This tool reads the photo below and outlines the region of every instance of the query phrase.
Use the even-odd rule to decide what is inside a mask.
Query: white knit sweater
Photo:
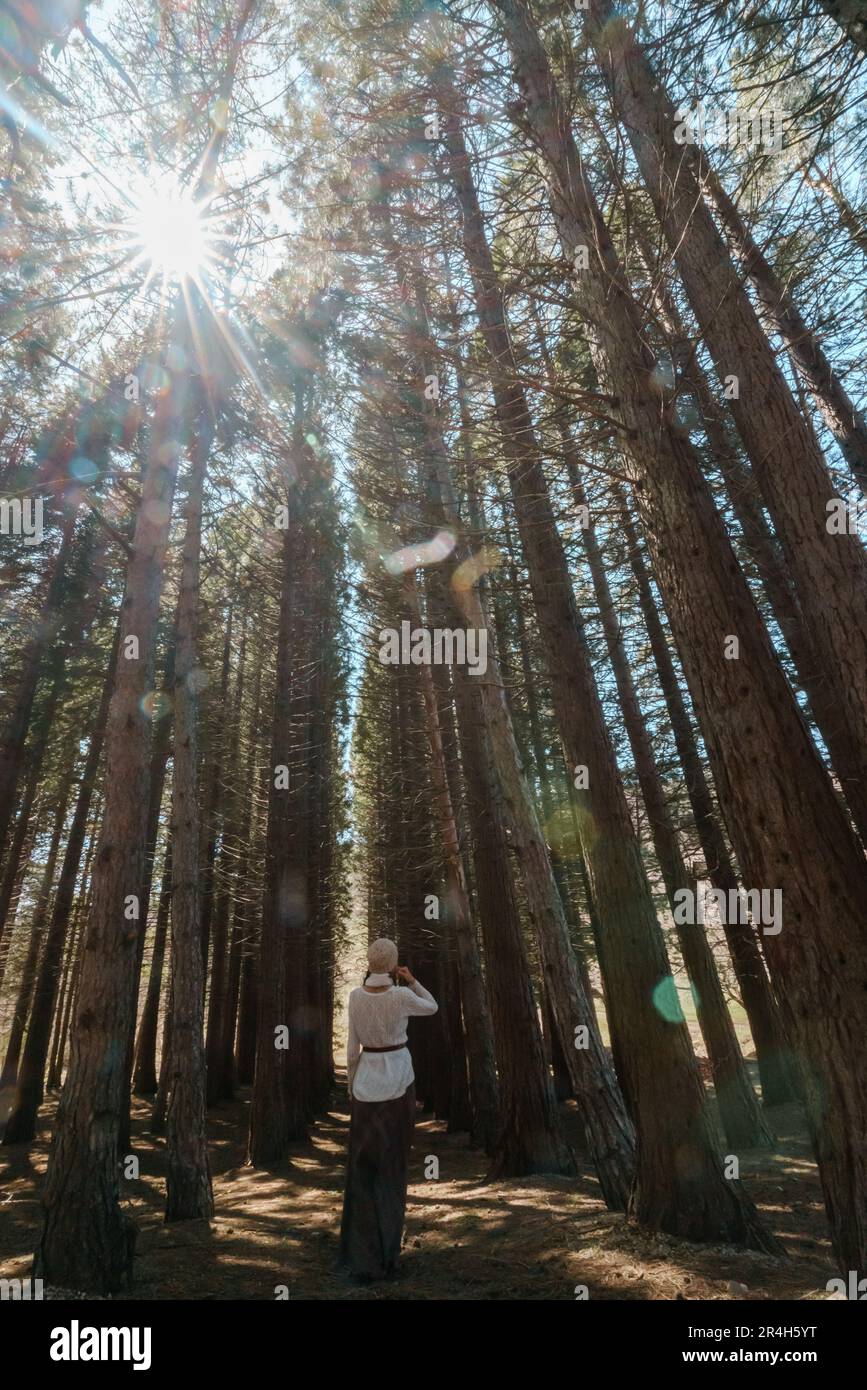
[[[349,995],[347,1067],[350,1094],[357,1100],[367,1102],[380,1102],[401,1097],[415,1079],[409,1048],[383,1053],[369,1053],[361,1051],[362,1046],[387,1047],[405,1043],[407,1038],[406,1021],[409,1016],[433,1015],[439,1007],[428,991],[416,981],[410,987],[395,986],[376,994],[359,986]]]

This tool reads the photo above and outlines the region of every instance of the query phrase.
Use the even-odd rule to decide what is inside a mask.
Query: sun
[[[171,180],[166,179],[139,187],[133,194],[133,210],[127,226],[130,244],[138,262],[147,264],[150,272],[171,280],[200,279],[214,261],[212,221],[207,203],[195,201],[192,191]]]

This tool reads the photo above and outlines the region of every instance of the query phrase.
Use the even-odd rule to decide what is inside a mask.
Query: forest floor
[[[208,1124],[217,1216],[210,1225],[200,1222],[166,1226],[162,1219],[165,1143],[146,1132],[150,1109],[138,1100],[134,1107],[134,1151],[140,1160],[141,1178],[128,1181],[129,1209],[140,1227],[132,1299],[139,1300],[407,1300],[573,1300],[577,1285],[586,1285],[591,1299],[826,1299],[826,1281],[834,1274],[819,1183],[797,1107],[787,1106],[768,1112],[779,1143],[777,1152],[741,1155],[741,1178],[789,1257],[774,1259],[727,1247],[698,1245],[644,1233],[605,1209],[585,1156],[577,1180],[550,1176],[486,1183],[484,1155],[460,1135],[447,1135],[444,1124],[419,1116],[412,1160],[401,1280],[359,1288],[335,1272],[348,1127],[345,1087],[335,1090],[333,1109],[317,1123],[307,1144],[295,1145],[288,1160],[265,1171],[244,1166],[248,1094],[212,1114]],[[47,1159],[53,1105],[46,1108],[38,1142],[30,1148],[0,1148],[0,1277],[26,1277],[39,1223],[39,1195]],[[571,1101],[562,1109],[564,1125],[580,1155],[576,1111]],[[425,1157],[439,1157],[439,1179],[425,1179]],[[47,1298],[81,1297],[76,1292],[46,1289]]]

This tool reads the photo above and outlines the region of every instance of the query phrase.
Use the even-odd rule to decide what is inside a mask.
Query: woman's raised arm
[[[438,1011],[438,1005],[434,998],[415,978],[410,986],[400,986],[401,1001],[407,1015],[413,1016],[432,1015]]]

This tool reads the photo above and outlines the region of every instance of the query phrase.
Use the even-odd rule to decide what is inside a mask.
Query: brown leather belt
[[[403,1044],[382,1047],[370,1047],[362,1045],[363,1052],[370,1053],[383,1053],[401,1050],[407,1047],[407,1043]]]

